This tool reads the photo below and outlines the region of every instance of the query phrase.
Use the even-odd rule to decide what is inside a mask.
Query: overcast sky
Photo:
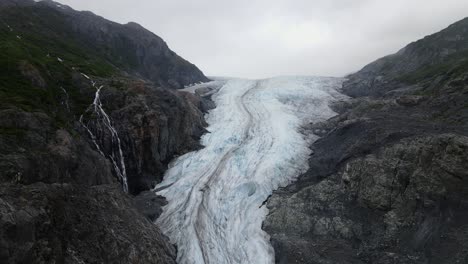
[[[175,52],[196,65],[208,76],[225,76],[259,78],[281,75],[316,75],[339,76],[358,70],[368,63],[380,57],[397,51],[408,43],[440,30],[468,15],[468,0],[463,0],[57,0],[79,10],[89,10],[108,19],[121,23],[132,21],[139,23],[164,39]]]

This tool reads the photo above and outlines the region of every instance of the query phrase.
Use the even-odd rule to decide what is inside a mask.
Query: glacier
[[[177,262],[182,264],[199,263],[274,263],[274,251],[269,241],[269,237],[261,228],[268,211],[263,205],[274,190],[288,184],[308,169],[308,158],[311,153],[309,145],[319,137],[312,135],[305,135],[301,132],[306,124],[323,121],[337,114],[329,106],[331,102],[345,98],[338,90],[343,82],[343,78],[321,77],[278,77],[260,80],[234,79],[222,82],[222,86],[213,97],[217,107],[207,114],[208,132],[201,139],[204,148],[181,156],[171,163],[163,181],[155,187],[154,191],[166,198],[168,202],[156,223],[178,248]]]

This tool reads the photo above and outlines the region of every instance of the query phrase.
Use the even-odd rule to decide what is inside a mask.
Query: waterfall
[[[67,91],[62,87],[60,87],[62,91],[63,91],[65,95],[65,99],[62,103],[62,105],[65,105],[67,109],[68,112],[70,112],[69,100],[69,96]]]
[[[84,74],[82,74],[86,79],[90,80],[92,85],[96,90],[95,96],[92,104],[88,108],[84,113],[93,113],[96,117],[96,130],[98,130],[100,126],[98,124],[104,125],[103,127],[107,129],[111,136],[111,143],[112,141],[110,152],[106,156],[105,149],[99,143],[99,138],[89,127],[83,120],[85,115],[81,115],[79,121],[86,130],[96,148],[101,155],[110,159],[113,165],[114,169],[122,184],[124,192],[128,192],[128,184],[125,163],[120,138],[114,126],[113,126],[110,118],[103,108],[102,103],[100,97],[100,93],[104,86],[96,87],[96,83],[92,81],[90,77]]]

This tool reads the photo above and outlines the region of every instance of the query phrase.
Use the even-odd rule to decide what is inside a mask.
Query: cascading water
[[[119,136],[109,117],[103,108],[100,97],[100,93],[104,86],[96,87],[96,84],[88,75],[81,74],[90,81],[92,85],[96,90],[95,97],[92,104],[88,108],[85,113],[94,115],[95,119],[88,122],[95,122],[96,132],[95,134],[84,121],[84,115],[81,115],[79,121],[86,130],[99,153],[105,157],[108,157],[112,162],[114,169],[122,184],[124,192],[128,192],[128,184],[125,164],[124,157],[121,145],[121,141]],[[111,139],[110,151],[105,151],[101,144],[99,143],[100,139],[97,135],[99,129],[105,128],[110,133]],[[106,156],[105,152],[109,152]]]
[[[62,87],[60,87],[61,89],[64,93],[65,97],[63,101],[62,100],[62,105],[64,105],[69,113],[70,111],[69,100],[69,96],[67,91]]]

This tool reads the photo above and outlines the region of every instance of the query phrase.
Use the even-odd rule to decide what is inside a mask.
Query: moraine
[[[308,147],[317,137],[306,137],[300,133],[302,125],[323,121],[335,115],[328,105],[332,102],[345,97],[337,91],[344,79],[321,77],[279,77],[261,80],[243,80],[237,79],[227,81],[213,97],[217,107],[207,115],[209,133],[203,136],[202,142],[204,149],[184,155],[175,160],[165,175],[164,181],[154,188],[169,201],[156,223],[178,248],[177,263],[274,263],[274,253],[269,241],[269,237],[261,228],[262,223],[268,212],[263,203],[274,190],[289,183],[308,168],[307,161],[311,151]]]

